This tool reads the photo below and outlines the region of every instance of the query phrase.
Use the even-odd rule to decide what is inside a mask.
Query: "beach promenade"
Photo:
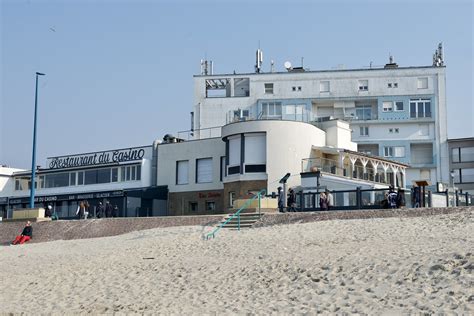
[[[241,231],[222,230],[214,240],[204,241],[201,236],[212,226],[202,225],[156,228],[107,237],[39,242],[17,246],[0,246],[0,313],[94,313],[231,314],[254,313],[258,314],[349,313],[423,313],[444,312],[462,314],[474,314],[474,212],[471,207],[447,212],[420,214],[412,217],[400,214],[385,218],[337,219],[322,220],[305,214],[292,214],[264,219],[257,228]]]

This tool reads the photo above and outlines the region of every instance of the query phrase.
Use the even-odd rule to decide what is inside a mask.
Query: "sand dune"
[[[247,313],[270,314],[332,313],[338,312],[378,314],[382,313],[435,312],[474,313],[474,211],[461,213],[413,218],[396,218],[328,221],[266,227],[244,231],[224,231],[213,240],[207,241],[202,240],[203,227],[193,226],[155,229],[102,238],[51,242],[0,248],[0,313],[12,312],[39,313],[118,313],[241,314]]]

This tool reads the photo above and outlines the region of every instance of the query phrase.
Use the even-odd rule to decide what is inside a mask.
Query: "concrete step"
[[[254,213],[241,213],[240,216],[240,228],[250,228],[256,222],[261,218],[262,214]],[[239,226],[239,221],[238,217],[234,217],[222,228],[237,229]],[[229,214],[221,223],[225,223],[233,214]]]

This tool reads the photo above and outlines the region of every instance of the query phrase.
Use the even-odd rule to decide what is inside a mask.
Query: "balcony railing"
[[[302,172],[310,172],[318,170],[324,172],[352,179],[356,179],[379,183],[386,184],[393,184],[393,172],[387,172],[386,177],[384,172],[380,170],[376,170],[370,167],[366,167],[364,173],[364,168],[358,165],[352,166],[352,164],[339,167],[338,162],[334,160],[323,158],[306,158],[302,160]],[[400,184],[397,178],[397,186]]]

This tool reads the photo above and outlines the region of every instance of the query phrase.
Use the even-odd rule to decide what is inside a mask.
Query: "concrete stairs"
[[[253,224],[259,220],[263,215],[264,214],[254,213],[240,213],[240,229],[246,229],[251,228]],[[239,222],[238,216],[237,216],[232,219],[226,224],[222,227],[224,228],[237,230],[239,226],[238,222]],[[229,219],[233,214],[228,214],[221,223],[223,223]]]

